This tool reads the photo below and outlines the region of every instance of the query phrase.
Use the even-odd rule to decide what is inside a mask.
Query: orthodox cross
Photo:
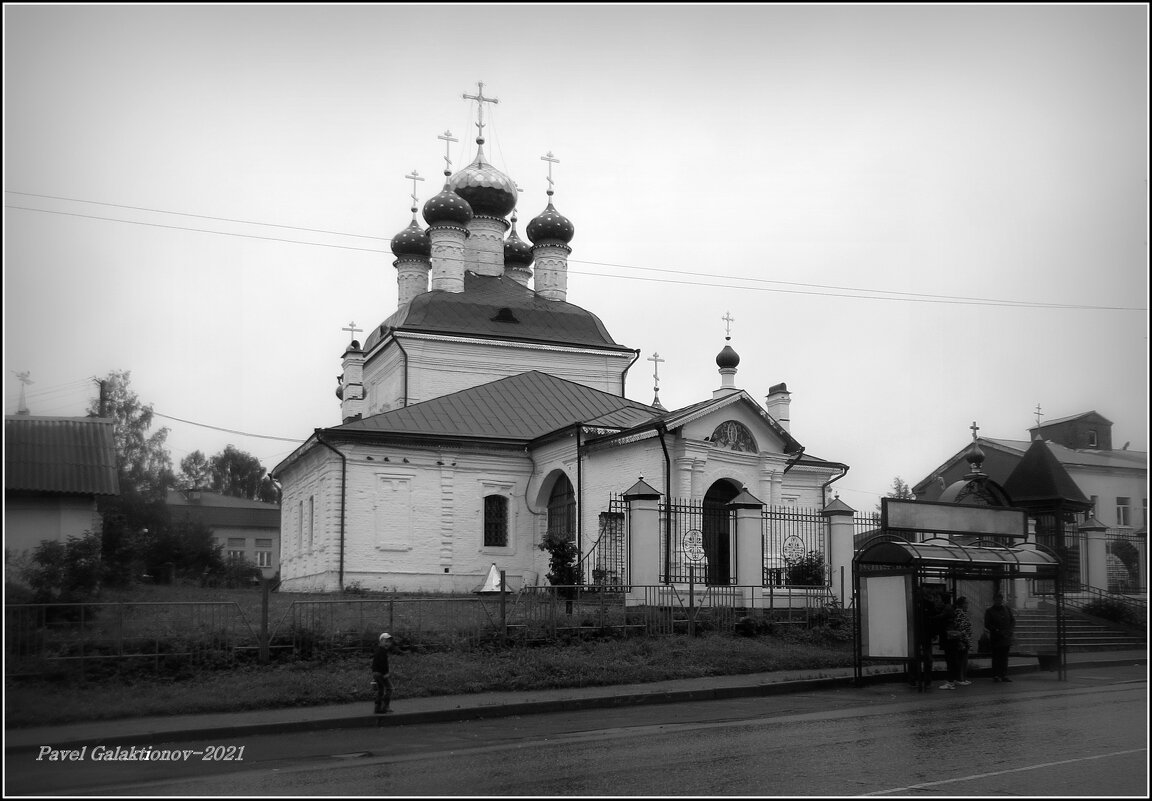
[[[974,420],[970,428],[972,431],[973,441],[977,440],[978,436],[977,433],[979,428]]]
[[[446,130],[444,134],[438,136],[437,138],[446,141],[446,153],[445,157],[446,164],[444,172],[445,175],[451,175],[450,144],[459,140],[453,137],[450,130]]]
[[[556,159],[550,150],[545,156],[540,156],[541,160],[548,162],[548,173],[547,180],[549,185],[548,194],[552,194],[553,190],[552,188],[554,183],[552,176],[552,163],[559,163],[559,159]]]
[[[726,312],[725,316],[721,318],[726,324],[726,339],[730,339],[730,331],[731,323],[734,322],[734,318],[730,316],[730,312]]]
[[[354,322],[350,322],[348,327],[341,328],[343,330],[351,332],[351,338],[353,342],[355,339],[355,334],[364,329],[360,329],[356,327]]]
[[[417,202],[416,186],[418,181],[425,181],[423,177],[419,176],[418,171],[414,169],[411,174],[405,176],[406,179],[412,180],[413,184],[413,192],[411,196],[413,201],[413,205],[415,206]]]
[[[495,98],[488,98],[483,95],[483,82],[478,82],[478,91],[477,95],[470,95],[466,93],[463,95],[464,99],[476,100],[478,104],[478,122],[476,123],[478,128],[478,138],[483,139],[483,103],[488,102],[494,104],[498,104],[499,100]]]
[[[1037,423],[1037,427],[1039,427],[1041,423],[1041,417],[1043,413],[1041,412],[1041,408],[1040,404],[1037,404],[1035,411]]]
[[[654,362],[654,373],[653,377],[655,382],[654,390],[658,392],[659,377],[658,374],[658,365],[666,360],[661,358],[657,352],[654,352],[652,357],[650,357],[646,360]]]

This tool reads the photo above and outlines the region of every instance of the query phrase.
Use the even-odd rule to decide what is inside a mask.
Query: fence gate
[[[827,582],[827,576],[816,577],[802,567],[813,562],[805,559],[816,554],[822,555],[825,565],[827,553],[828,522],[820,510],[788,506],[771,506],[764,509],[762,519],[764,546],[764,558],[763,585],[767,587],[801,585],[823,584]]]

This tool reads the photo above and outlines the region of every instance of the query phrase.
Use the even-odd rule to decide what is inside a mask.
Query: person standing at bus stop
[[[993,682],[1012,682],[1008,675],[1008,658],[1014,634],[1015,618],[1012,610],[1005,605],[1002,593],[995,593],[993,601],[993,605],[986,610],[984,618],[984,628],[989,637],[989,644],[992,656],[991,663]]]
[[[943,616],[944,623],[943,644],[948,670],[947,679],[938,689],[954,690],[959,686],[966,686],[972,683],[966,678],[968,655],[971,643],[972,626],[967,610],[968,606],[966,597],[958,597],[950,609]]]

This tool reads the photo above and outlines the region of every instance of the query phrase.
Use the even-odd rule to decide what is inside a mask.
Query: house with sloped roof
[[[61,541],[102,530],[102,520],[97,508],[98,498],[120,494],[112,420],[103,418],[44,417],[19,414],[6,416],[4,439],[5,458],[4,543],[6,556],[25,555],[45,540]]]
[[[289,591],[329,591],[355,585],[372,590],[470,592],[481,586],[496,564],[512,588],[545,583],[550,564],[541,543],[558,537],[577,544],[585,582],[622,583],[638,560],[668,565],[683,556],[680,539],[668,532],[661,552],[628,552],[621,496],[642,480],[668,503],[678,500],[700,507],[700,584],[734,584],[737,565],[784,565],[783,539],[757,538],[743,554],[729,527],[729,503],[823,508],[829,484],[846,474],[847,465],[808,453],[790,429],[790,394],[784,382],[770,387],[764,404],[736,383],[739,356],[727,340],[716,358],[720,387],[701,392],[702,401],[671,411],[660,404],[658,377],[651,404],[628,398],[626,380],[641,352],[616,342],[599,316],[567,301],[568,262],[576,227],[555,207],[550,174],[545,208],[525,226],[526,242],[516,231],[519,187],[486,160],[483,136],[477,136],[474,161],[455,173],[446,168],[444,188],[423,205],[423,226],[413,205],[411,223],[392,238],[398,304],[361,342],[354,338],[345,350],[336,389],[340,424],[321,427],[271,471],[282,487],[281,587]],[[787,544],[789,560],[807,548],[794,535]]]
[[[1029,429],[1031,440],[979,437],[974,440],[984,455],[983,470],[1009,493],[1013,505],[1029,508],[1059,509],[1059,520],[1038,520],[1041,530],[1046,526],[1064,532],[1069,539],[1064,557],[1079,566],[1081,583],[1091,586],[1087,541],[1076,530],[1090,519],[1103,525],[1108,554],[1107,587],[1096,587],[1105,590],[1147,590],[1147,453],[1112,446],[1112,422],[1093,410],[1077,415],[1057,419]],[[967,470],[965,457],[970,442],[911,488],[917,500],[941,500],[947,488],[955,485]],[[1043,451],[1038,453],[1036,442],[1042,443]]]
[[[258,566],[264,578],[274,578],[279,569],[281,507],[277,504],[226,495],[204,490],[167,490],[166,503],[173,522],[188,521],[207,526],[227,562]]]

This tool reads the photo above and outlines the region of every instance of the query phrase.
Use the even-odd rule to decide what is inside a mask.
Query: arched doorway
[[[575,494],[571,483],[565,475],[561,474],[556,480],[549,496],[547,511],[547,532],[549,536],[570,541],[576,540],[577,533],[576,516],[576,503]]]
[[[740,489],[727,480],[719,480],[711,485],[704,497],[702,527],[703,545],[708,561],[706,581],[709,585],[729,584],[732,576],[731,514],[728,505],[739,493]]]

